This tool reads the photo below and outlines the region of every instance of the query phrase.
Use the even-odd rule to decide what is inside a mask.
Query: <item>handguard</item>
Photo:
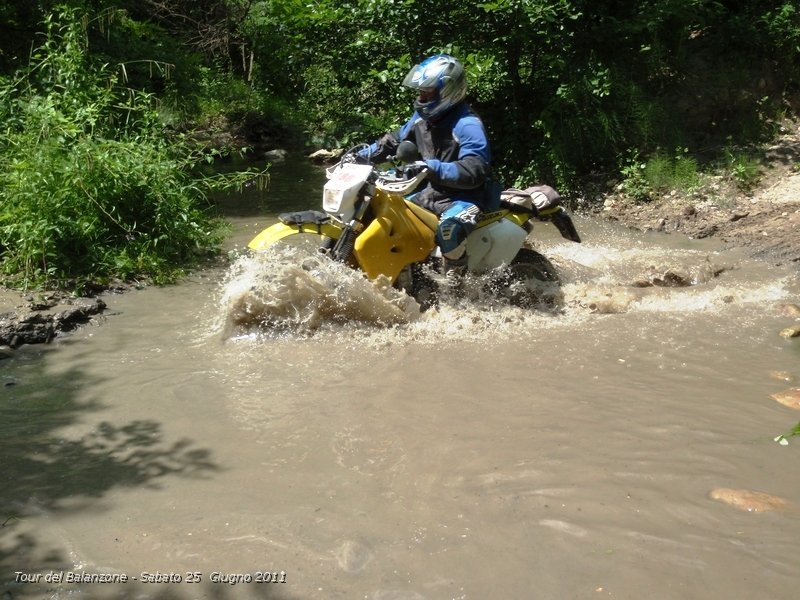
[[[417,172],[414,176],[409,179],[390,179],[386,177],[380,177],[376,183],[376,187],[389,193],[396,194],[403,196],[410,194],[425,180],[429,173],[429,170],[427,166]]]

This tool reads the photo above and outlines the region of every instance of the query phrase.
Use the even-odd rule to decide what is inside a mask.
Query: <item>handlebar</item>
[[[397,193],[403,195],[413,192],[428,176],[429,170],[425,163],[408,165],[405,167],[400,167],[387,171],[377,171],[378,179],[376,182],[377,187],[391,193]],[[407,167],[415,167],[412,169]]]
[[[375,185],[381,189],[393,193],[408,194],[421,184],[430,171],[425,162],[420,160],[401,165],[396,164],[393,168],[386,170],[379,170],[371,160],[372,156],[367,144],[359,144],[345,151],[338,163],[327,169],[329,178],[342,166],[349,163],[368,164],[372,166]],[[394,157],[389,158],[393,162],[398,158],[409,157],[409,149],[405,148]],[[367,155],[363,156],[360,152],[366,150]],[[409,142],[412,147],[416,150],[416,146]]]

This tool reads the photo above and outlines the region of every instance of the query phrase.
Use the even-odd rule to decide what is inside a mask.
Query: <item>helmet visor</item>
[[[433,69],[428,69],[420,63],[411,68],[411,69],[403,80],[402,85],[416,90],[425,89],[438,89],[439,83],[437,75]]]

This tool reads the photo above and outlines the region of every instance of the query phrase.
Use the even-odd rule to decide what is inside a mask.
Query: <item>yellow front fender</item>
[[[263,250],[283,239],[291,235],[304,234],[315,234],[335,239],[339,238],[341,234],[341,228],[331,223],[327,223],[320,225],[312,223],[296,224],[289,225],[282,223],[277,223],[263,230],[248,243],[249,248],[256,251]]]

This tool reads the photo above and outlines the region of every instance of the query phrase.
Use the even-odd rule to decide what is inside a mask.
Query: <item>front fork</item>
[[[330,251],[331,258],[336,261],[341,262],[347,262],[350,258],[354,250],[357,235],[353,221],[342,229],[342,233],[338,240],[334,243]]]
[[[330,254],[333,260],[340,262],[348,262],[352,256],[355,246],[356,237],[364,228],[362,221],[364,217],[372,199],[371,195],[365,194],[356,213],[348,224],[343,227],[342,232],[338,240],[334,243],[330,249]]]

